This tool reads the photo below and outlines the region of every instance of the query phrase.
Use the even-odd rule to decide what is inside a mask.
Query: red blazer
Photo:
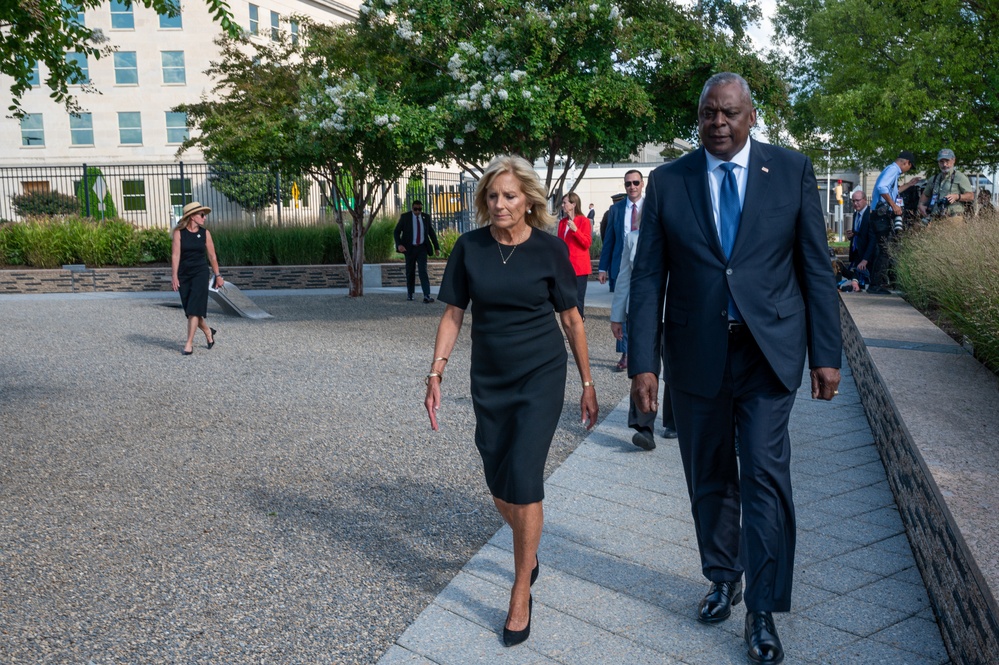
[[[577,228],[575,232],[571,230],[568,224],[568,218],[560,219],[558,226],[558,236],[566,242],[568,246],[569,259],[577,276],[588,275],[592,273],[592,267],[589,250],[592,242],[592,229],[591,222],[585,215],[576,215],[573,221]]]

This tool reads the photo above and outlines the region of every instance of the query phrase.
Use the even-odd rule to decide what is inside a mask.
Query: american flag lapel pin
[[[766,173],[770,172],[769,171],[767,167],[762,167],[762,171]]]

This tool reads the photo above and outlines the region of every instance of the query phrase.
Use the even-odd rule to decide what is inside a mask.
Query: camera
[[[903,219],[902,216],[895,216],[893,220],[893,232],[898,233],[902,231],[904,227]]]

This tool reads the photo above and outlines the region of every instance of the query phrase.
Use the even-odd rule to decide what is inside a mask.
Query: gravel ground
[[[224,315],[211,304],[209,322],[219,330],[217,347],[208,352],[201,337],[191,357],[180,356],[185,322],[173,296],[150,299],[0,299],[0,654],[2,663],[373,663],[501,524],[489,498],[472,438],[474,425],[468,387],[469,319],[448,366],[439,434],[431,433],[422,404],[425,375],[442,306],[407,302],[398,294],[370,294],[358,300],[335,295],[264,297],[257,301],[276,318],[254,322]],[[609,413],[628,390],[625,376],[609,371],[616,359],[606,310],[590,310],[586,322],[602,414]],[[569,371],[566,406],[549,458],[550,473],[586,436],[578,421],[579,389],[574,366]]]

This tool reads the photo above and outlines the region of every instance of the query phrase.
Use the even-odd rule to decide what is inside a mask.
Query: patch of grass
[[[895,263],[896,280],[913,306],[924,311],[935,308],[963,335],[971,342],[976,357],[994,372],[999,373],[999,213],[981,215],[955,227],[935,226],[906,234],[891,250]]]

